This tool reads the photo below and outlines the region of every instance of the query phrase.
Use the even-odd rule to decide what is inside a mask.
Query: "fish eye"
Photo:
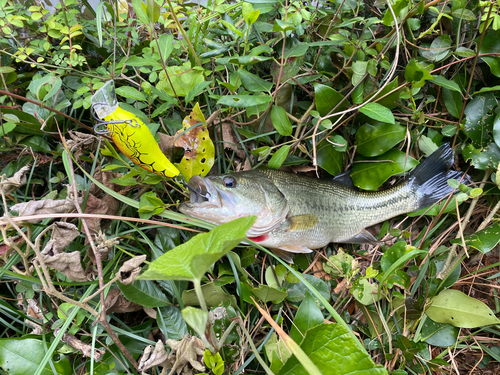
[[[231,188],[235,188],[237,185],[236,179],[234,177],[230,176],[225,176],[223,179],[223,183],[225,187]]]

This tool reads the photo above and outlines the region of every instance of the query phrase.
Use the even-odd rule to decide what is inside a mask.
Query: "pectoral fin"
[[[290,217],[285,220],[288,224],[288,228],[285,230],[288,232],[300,230],[304,230],[311,229],[317,224],[319,220],[317,216],[312,214],[307,214],[303,215],[299,215]]]
[[[384,243],[380,241],[379,241],[369,232],[365,229],[364,228],[361,232],[354,236],[348,239],[340,241],[338,242],[347,243],[353,243],[357,244],[368,243],[375,245],[379,245]]]

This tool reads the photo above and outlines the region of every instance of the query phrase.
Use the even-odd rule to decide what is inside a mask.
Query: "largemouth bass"
[[[453,160],[453,152],[448,143],[438,149],[416,167],[398,185],[383,191],[363,191],[332,180],[318,179],[275,170],[254,170],[229,174],[203,177],[195,176],[189,181],[190,203],[182,203],[178,209],[184,214],[216,224],[222,224],[243,216],[255,215],[257,220],[247,233],[248,238],[268,248],[275,249],[280,256],[293,253],[307,253],[331,243],[374,243],[378,242],[365,228],[402,214],[415,211],[431,205],[455,190],[446,183],[448,179],[463,179],[464,172],[450,171]]]

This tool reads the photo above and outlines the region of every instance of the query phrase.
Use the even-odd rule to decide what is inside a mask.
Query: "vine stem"
[[[178,28],[186,42],[190,51],[195,59],[198,66],[202,67],[201,61],[200,61],[198,56],[195,51],[185,31],[178,20],[176,14],[175,10],[171,2],[171,0],[167,0],[168,3],[171,11],[172,16]]]
[[[193,280],[193,281],[195,292],[199,301],[201,309],[206,312],[208,312],[208,309],[204,298],[203,295],[201,287],[201,281],[202,280],[198,279]]]

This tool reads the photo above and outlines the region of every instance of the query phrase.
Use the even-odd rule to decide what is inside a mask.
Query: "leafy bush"
[[[144,371],[154,366],[218,374],[263,371],[270,373],[344,373],[363,370],[368,374],[434,373],[456,365],[455,371],[472,371],[478,367],[498,371],[497,292],[491,281],[498,279],[498,167],[500,163],[500,16],[497,2],[395,0],[388,2],[342,0],[307,2],[269,0],[184,2],[133,1],[100,2],[94,10],[87,1],[65,0],[48,10],[42,3],[29,6],[0,0],[0,73],[1,187],[5,217],[1,219],[2,291],[3,334],[0,340],[0,366],[10,374],[81,373],[104,374]],[[196,103],[205,117],[208,134],[214,145],[214,174],[268,166],[329,178],[349,169],[354,184],[364,190],[385,189],[445,142],[451,143],[456,153],[454,168],[466,171],[475,183],[449,181],[460,193],[430,209],[408,215],[402,224],[392,219],[375,228],[377,238],[387,242],[382,246],[332,244],[310,256],[297,255],[292,266],[263,249],[240,244],[252,219],[240,219],[198,236],[197,232],[214,226],[179,214],[175,209],[188,193],[178,180],[161,178],[134,165],[109,142],[109,137],[95,135],[91,96],[109,80],[114,80],[120,106],[145,122],[171,162],[187,165],[177,138],[199,123],[188,122]],[[469,360],[480,353],[481,363]]]

